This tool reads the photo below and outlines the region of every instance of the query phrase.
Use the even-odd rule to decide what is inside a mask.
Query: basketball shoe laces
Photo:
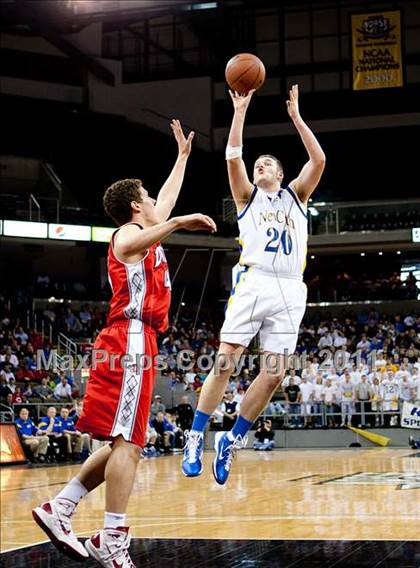
[[[55,502],[56,506],[55,508],[58,520],[64,533],[72,540],[77,540],[77,539],[73,532],[70,521],[75,509],[75,505],[72,501],[65,499],[60,499]]]
[[[105,535],[106,540],[111,539],[113,540],[107,544],[106,542],[109,553],[104,559],[105,562],[117,560],[122,554],[124,562],[127,562],[127,565],[134,567],[134,565],[128,551],[130,544],[131,540],[131,536],[127,535],[124,539],[124,541],[121,541],[121,535],[111,534],[106,534],[105,530],[106,537]]]
[[[228,453],[224,467],[226,471],[230,471],[232,463],[237,451],[241,449],[246,446],[248,439],[246,435],[244,439],[239,433],[231,444],[226,447],[224,451]]]
[[[199,449],[199,445],[202,439],[202,434],[199,432],[186,432],[184,433],[186,440],[184,448],[187,450],[187,457],[188,463],[195,463],[198,458]]]

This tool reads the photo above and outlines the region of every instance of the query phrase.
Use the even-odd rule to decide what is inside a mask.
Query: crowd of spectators
[[[288,416],[287,420],[276,423],[292,427],[343,426],[349,423],[374,426],[398,426],[398,414],[403,402],[420,402],[420,318],[418,314],[398,315],[388,315],[366,310],[357,314],[344,313],[339,317],[331,317],[323,321],[318,316],[306,317],[300,329],[296,354],[289,362],[296,367],[285,379],[273,402],[266,408],[266,413],[275,417]],[[194,329],[192,321],[184,320],[170,327],[160,343],[160,351],[166,358],[168,366],[166,373],[170,385],[183,384],[186,392],[193,391],[198,397],[207,373],[198,364],[201,356],[214,357],[219,346],[215,326],[210,322],[202,323]],[[258,365],[243,368],[231,378],[223,403],[218,407],[213,420],[214,427],[230,428],[237,413],[241,400],[258,372]],[[193,365],[189,371],[181,370],[178,365],[182,350],[190,350],[193,354],[191,358]],[[290,377],[292,390],[287,390]],[[253,351],[252,346],[245,354]]]
[[[395,272],[372,277],[368,275],[355,272],[347,271],[339,271],[333,276],[327,272],[319,272],[313,277],[307,277],[308,293],[308,301],[312,302],[329,301],[354,301],[377,300],[414,300],[418,298],[420,294],[420,290],[417,286],[417,279],[411,271],[403,282],[399,273]]]
[[[36,411],[25,406],[21,406],[14,421],[24,448],[27,453],[28,459],[34,463],[52,463],[72,461],[84,461],[91,453],[91,441],[90,434],[77,430],[77,423],[81,410],[81,402],[77,400],[72,408],[62,406],[58,412],[56,406],[48,406],[46,414],[38,417]]]
[[[355,313],[343,312],[336,316],[322,312],[306,315],[299,331],[296,355],[281,387],[264,412],[272,420],[258,425],[258,440],[263,450],[272,447],[272,430],[276,427],[340,427],[347,424],[373,426],[396,426],[403,401],[420,403],[420,317],[418,313],[390,315],[371,309]],[[78,433],[76,425],[77,415],[75,400],[80,394],[71,374],[37,369],[35,352],[40,348],[47,358],[53,346],[39,334],[3,313],[0,320],[0,397],[3,411],[9,409],[19,421],[23,442],[36,461],[86,453],[91,442],[86,433]],[[145,451],[146,457],[180,450],[184,442],[184,432],[191,427],[195,404],[219,346],[218,332],[220,321],[208,318],[196,324],[194,314],[183,313],[159,339],[159,350],[168,365],[163,372],[169,386],[183,390],[185,394],[178,405],[167,409],[157,394],[152,404]],[[258,353],[258,346],[255,342],[245,353],[245,366],[231,376],[224,399],[213,415],[211,428],[230,429],[239,411],[244,395],[258,372],[258,359],[248,366],[246,355]],[[179,355],[188,351],[189,370],[179,367]],[[91,322],[85,313],[92,313],[87,305],[76,317],[81,321]],[[66,315],[71,321],[73,314],[67,307]],[[75,429],[67,422],[69,413]],[[94,325],[103,326],[103,318]]]

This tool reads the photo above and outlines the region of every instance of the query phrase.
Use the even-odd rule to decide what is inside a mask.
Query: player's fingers
[[[192,141],[193,137],[194,139],[195,133],[194,131],[193,131],[191,131],[188,136],[188,141]]]
[[[205,219],[208,224],[214,231],[218,229],[217,228],[216,224],[213,220],[213,219],[207,216],[205,216]]]

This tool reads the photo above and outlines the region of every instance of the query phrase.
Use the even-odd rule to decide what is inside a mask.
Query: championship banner
[[[420,407],[404,401],[402,412],[401,421],[401,426],[408,428],[415,428],[420,429]]]
[[[389,11],[376,13],[351,15],[352,43],[353,90],[373,89],[403,86],[403,76],[401,42],[401,11]]]

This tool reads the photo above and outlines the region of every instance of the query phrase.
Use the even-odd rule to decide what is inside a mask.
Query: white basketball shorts
[[[220,337],[221,341],[233,344],[238,344],[247,347],[258,332],[262,351],[281,354],[293,354],[296,348],[299,328],[306,308],[307,288],[303,280],[283,277],[247,267],[239,267],[234,287],[226,309],[225,320],[221,330]]]

